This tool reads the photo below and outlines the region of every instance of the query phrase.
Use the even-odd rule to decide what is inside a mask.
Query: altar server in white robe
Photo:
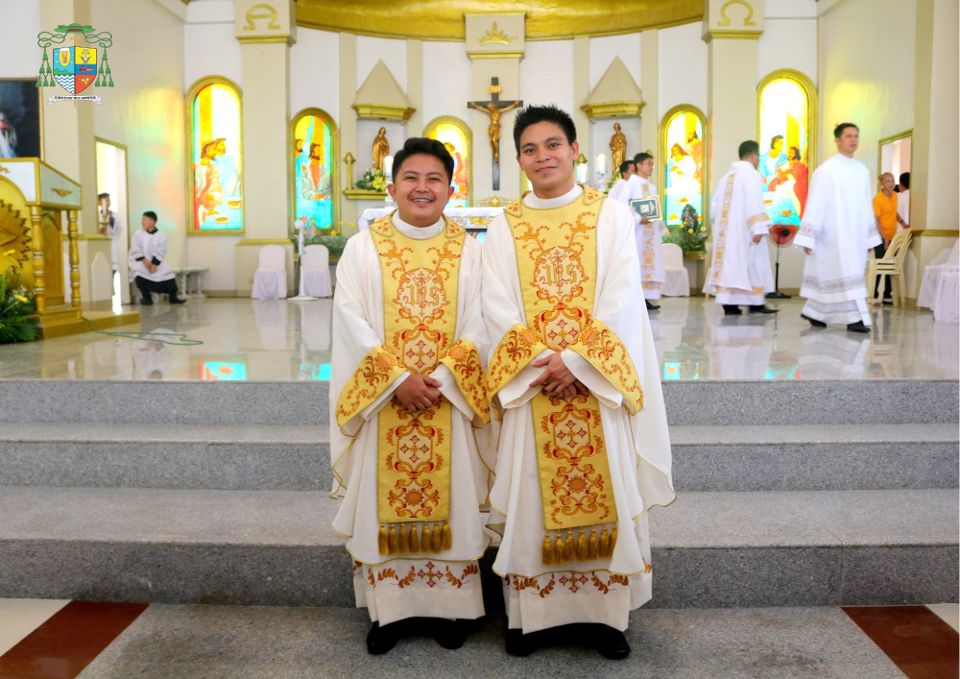
[[[165,234],[157,228],[157,214],[152,211],[145,211],[142,215],[141,224],[142,228],[135,232],[129,255],[129,277],[141,292],[141,305],[149,305],[153,303],[151,293],[167,294],[171,304],[183,304],[186,300],[177,297],[176,275],[166,262],[167,248],[167,239]]]
[[[652,570],[647,510],[673,502],[670,447],[656,355],[646,310],[635,305],[641,293],[633,217],[625,206],[574,182],[574,160],[579,153],[573,121],[567,113],[551,106],[526,108],[516,118],[514,133],[519,162],[534,189],[491,221],[483,253],[483,309],[492,348],[488,371],[488,390],[502,412],[495,480],[491,493],[491,528],[503,534],[493,569],[502,578],[509,625],[505,649],[514,656],[533,653],[544,636],[557,636],[556,626],[593,622],[586,638],[606,658],[623,658],[631,651],[624,635],[630,612],[652,598]]]
[[[635,236],[642,276],[642,288],[647,310],[656,310],[660,307],[650,301],[660,299],[662,286],[666,278],[663,258],[662,239],[667,230],[662,219],[652,220],[646,217],[641,217],[631,206],[631,212],[635,222]],[[636,173],[629,178],[626,190],[617,194],[614,198],[628,205],[634,199],[658,196],[657,187],[651,180],[654,168],[653,156],[644,152],[636,155],[634,159]]]
[[[480,306],[480,244],[441,213],[450,196],[453,161],[442,142],[413,137],[393,159],[393,182],[388,188],[399,208],[350,239],[338,265],[333,315],[331,398],[331,450],[335,497],[343,499],[332,526],[347,538],[346,547],[354,562],[354,583],[357,607],[366,607],[373,622],[366,644],[370,654],[386,653],[396,644],[400,628],[432,634],[443,647],[456,648],[464,643],[469,621],[484,615],[478,560],[489,544],[479,507],[487,499],[489,470],[481,460],[473,430],[490,420],[480,352],[487,352]]]
[[[801,315],[815,327],[823,328],[829,323],[846,324],[848,332],[868,333],[871,321],[866,301],[865,268],[868,251],[881,243],[873,211],[870,173],[864,164],[853,158],[859,142],[859,128],[848,122],[837,125],[834,132],[838,153],[818,167],[813,176],[800,230],[793,243],[807,253],[800,296],[808,298]]]
[[[611,187],[608,193],[609,198],[625,203],[627,203],[628,187],[629,180],[635,173],[636,168],[635,163],[631,160],[625,160],[620,165],[618,169],[620,176]]]
[[[713,195],[711,210],[714,219],[712,263],[706,278],[704,292],[715,296],[717,302],[723,306],[725,315],[741,315],[740,305],[748,305],[750,313],[773,314],[778,310],[767,307],[764,302],[766,292],[771,292],[774,288],[768,250],[765,239],[771,222],[764,209],[762,191],[763,178],[757,170],[759,162],[759,143],[749,140],[741,143],[739,149],[739,161],[733,163],[729,171],[721,178]]]

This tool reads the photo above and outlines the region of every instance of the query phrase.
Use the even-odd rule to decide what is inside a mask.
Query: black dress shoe
[[[774,314],[778,313],[778,309],[771,308],[766,306],[764,303],[760,305],[751,305],[749,308],[751,314]]]
[[[184,304],[188,301],[186,299],[174,297],[171,297],[169,301],[171,305],[172,304],[178,305],[180,304]]]
[[[594,646],[598,653],[609,659],[617,660],[626,658],[630,653],[631,649],[623,633],[617,629],[604,625],[598,625],[594,633]]]
[[[723,307],[725,315],[742,315],[742,311],[738,305],[730,305],[724,304]]]
[[[808,320],[813,327],[820,328],[824,328],[827,324],[823,322],[809,317],[801,313],[801,318]]]
[[[861,321],[857,321],[856,323],[852,323],[847,325],[847,329],[849,332],[864,333],[870,333],[870,328]]]
[[[513,656],[522,657],[530,655],[536,650],[537,646],[533,635],[524,635],[521,629],[508,629],[506,634],[505,649],[508,654]]]
[[[892,298],[883,298],[882,303],[884,305],[893,305],[893,301]]]
[[[153,303],[152,299],[142,298],[140,300],[140,304],[143,305],[152,305]]]
[[[464,620],[438,620],[434,622],[433,637],[442,648],[453,650],[462,647],[469,633],[469,627],[470,621]]]
[[[649,300],[645,300],[645,302],[647,310],[659,310],[660,306],[652,304]]]
[[[374,622],[369,631],[366,639],[367,651],[372,655],[380,655],[389,652],[396,644],[398,639],[397,628],[392,625],[388,625],[381,627],[378,622]]]

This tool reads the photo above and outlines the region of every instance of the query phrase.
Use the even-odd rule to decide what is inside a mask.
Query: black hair
[[[783,135],[774,135],[772,138],[771,136],[770,145],[771,150],[778,139],[782,141],[783,139]]]
[[[909,190],[910,186],[910,172],[904,172],[900,174],[899,181],[900,186],[904,188]]]
[[[835,139],[839,139],[843,133],[845,129],[851,127],[859,131],[859,127],[855,124],[851,122],[842,122],[835,127],[833,133]]]
[[[448,178],[448,183],[452,181],[454,161],[443,143],[435,139],[420,137],[411,137],[406,140],[402,149],[394,156],[392,170],[392,177],[396,178],[404,162],[412,156],[420,154],[433,156],[442,162]]]
[[[747,140],[740,143],[738,150],[739,158],[742,160],[754,153],[759,154],[759,143],[753,140]]]
[[[157,214],[153,211],[149,210],[142,212],[142,215],[151,218],[155,224],[158,220]]]
[[[628,171],[631,166],[634,165],[633,161],[623,161],[619,166],[618,171],[621,176]]]
[[[98,194],[98,200],[101,200],[105,198],[109,198],[110,194],[106,192]]]
[[[575,125],[570,115],[565,111],[553,105],[545,106],[528,106],[520,110],[514,123],[513,134],[516,149],[518,154],[520,153],[520,141],[523,131],[530,126],[542,122],[550,122],[559,126],[563,131],[569,144],[573,144],[576,140],[577,136]]]
[[[653,155],[649,153],[645,152],[637,153],[634,158],[634,162],[638,165],[642,163],[648,159],[653,159]]]

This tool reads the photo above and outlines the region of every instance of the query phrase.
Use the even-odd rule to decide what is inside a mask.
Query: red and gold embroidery
[[[556,351],[578,347],[580,352],[595,354],[594,359],[606,367],[607,353],[614,350],[595,335],[600,326],[591,326],[597,258],[596,225],[602,201],[596,191],[585,189],[581,199],[559,209],[532,210],[517,202],[505,212],[514,237],[527,329],[510,331],[516,336],[527,332],[521,347],[540,346]],[[531,400],[545,531],[541,558],[546,565],[611,556],[616,539],[617,512],[612,490],[598,400],[592,395],[580,395],[567,399],[539,394]],[[584,332],[592,327],[591,344],[582,346]],[[491,388],[502,376],[491,375]]]
[[[634,365],[625,346],[616,334],[607,325],[595,318],[591,318],[579,337],[579,342],[569,347],[588,361],[610,381],[624,397],[624,404],[630,414],[634,415],[642,409],[644,397],[643,391]]]
[[[466,585],[474,584],[474,580],[479,587],[479,568],[476,562],[470,562],[462,568],[458,569],[449,565],[441,567],[431,561],[427,561],[421,567],[412,566],[401,576],[393,566],[366,566],[359,562],[355,562],[354,571],[355,575],[360,574],[372,589],[385,584],[403,589],[417,585],[425,586],[430,589],[445,587],[456,589],[461,589]]]
[[[437,407],[416,414],[408,413],[395,399],[378,414],[378,517],[381,523],[378,542],[380,554],[394,554],[444,551],[451,547],[450,496],[452,406],[444,399]],[[465,231],[449,222],[443,233],[424,242],[408,238],[393,228],[391,217],[387,216],[373,224],[370,229],[379,257],[383,283],[385,344],[405,369],[416,375],[430,374],[452,347],[456,324],[459,265]]]
[[[487,388],[479,353],[475,345],[470,340],[460,339],[440,360],[450,371],[454,378],[460,391],[464,396],[476,417],[484,425],[489,423],[490,417],[490,407]]]
[[[586,572],[571,571],[551,573],[530,577],[509,575],[505,577],[505,582],[508,587],[517,592],[531,591],[541,598],[544,599],[557,592],[567,592],[573,594],[580,592],[592,593],[597,592],[604,595],[608,595],[616,590],[629,587],[629,576],[605,571],[594,570]]]
[[[487,385],[489,394],[496,394],[518,374],[526,365],[547,348],[538,338],[535,332],[524,326],[518,324],[510,329],[501,340],[496,349],[488,367],[487,376]]]
[[[381,344],[370,351],[364,358],[339,395],[336,410],[337,425],[343,427],[363,410],[376,400],[395,379],[405,372],[396,357]]]

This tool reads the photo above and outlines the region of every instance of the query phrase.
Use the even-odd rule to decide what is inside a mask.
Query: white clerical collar
[[[400,232],[406,236],[416,239],[426,239],[431,238],[439,234],[445,227],[443,216],[433,225],[426,227],[418,227],[407,223],[400,218],[398,211],[394,211],[392,218],[392,223]]]
[[[532,191],[523,197],[523,202],[526,206],[537,209],[551,209],[564,206],[579,198],[583,191],[583,189],[580,185],[575,183],[572,189],[561,196],[553,198],[540,198]]]
[[[643,177],[638,174],[634,174],[636,175],[632,175],[631,179],[635,177],[637,181],[644,185],[648,184],[652,184],[651,180]]]

